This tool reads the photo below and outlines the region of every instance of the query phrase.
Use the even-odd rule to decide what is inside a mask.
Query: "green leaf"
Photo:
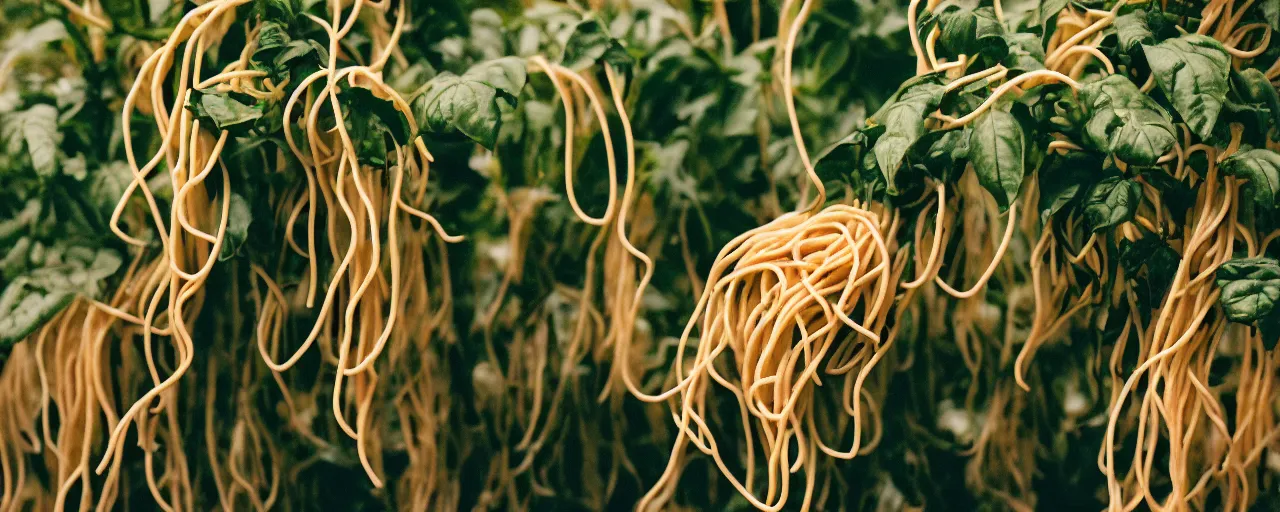
[[[1142,199],[1141,186],[1137,181],[1117,176],[1113,176],[1099,181],[1090,191],[1083,204],[1083,213],[1086,223],[1095,232],[1099,232],[1107,228],[1115,226],[1132,219]]]
[[[527,68],[524,60],[518,57],[503,57],[472,66],[462,77],[489,85],[498,91],[500,97],[506,100],[512,108],[517,105],[517,100],[527,81]]]
[[[1172,282],[1181,258],[1177,252],[1162,238],[1153,234],[1147,234],[1135,242],[1122,238],[1119,244],[1119,261],[1124,270],[1126,279],[1132,283],[1132,288],[1135,293],[1137,306],[1147,312],[1161,303]]]
[[[272,59],[272,64],[279,70],[288,69],[298,64],[306,62],[306,57],[314,54],[316,56],[311,60],[317,63],[328,62],[328,51],[316,41],[308,39],[289,41]]]
[[[1187,34],[1175,39],[1166,40],[1156,45],[1142,45],[1157,83],[1190,128],[1203,139],[1210,136],[1226,97],[1228,72],[1232,60],[1221,43],[1209,37],[1196,34]]]
[[[1220,302],[1228,320],[1239,323],[1250,323],[1264,319],[1276,313],[1276,304],[1280,299],[1280,262],[1274,259],[1265,257],[1256,257],[1231,260],[1221,265],[1216,272],[1216,283],[1221,289]]]
[[[38,175],[44,178],[53,177],[58,172],[58,148],[62,141],[63,135],[58,129],[58,111],[54,106],[46,104],[36,104],[25,110],[16,112],[6,118],[0,128],[0,139],[5,140],[9,152],[18,153],[25,146],[32,167]],[[0,169],[1,174],[8,169]]]
[[[261,24],[258,33],[257,49],[255,53],[255,58],[258,53],[267,52],[273,53],[289,44],[292,40],[284,25],[275,21],[266,21]]]
[[[1261,4],[1261,9],[1264,18],[1270,25],[1274,31],[1280,31],[1280,0],[1263,0]]]
[[[224,261],[234,257],[247,238],[249,228],[252,222],[252,213],[248,202],[239,194],[233,193],[230,201],[227,225],[223,242],[220,251],[219,260]]]
[[[1103,160],[1095,154],[1086,152],[1069,152],[1064,154],[1052,153],[1046,157],[1046,161],[1036,174],[1039,191],[1039,208],[1042,218],[1048,218],[1079,199],[1082,193],[1090,188],[1097,179]]]
[[[215,92],[211,89],[204,90],[192,90],[187,107],[198,119],[210,121],[220,130],[224,130],[240,133],[247,131],[255,121],[263,116],[263,110],[250,98],[242,98],[227,92]]]
[[[1025,174],[1025,159],[1027,151],[1027,140],[1021,125],[1013,115],[1007,112],[991,109],[978,117],[973,123],[969,138],[969,158],[980,183],[992,194],[1002,211],[1008,208],[1017,197]]]
[[[1280,202],[1280,154],[1267,149],[1253,149],[1237,152],[1222,162],[1220,168],[1224,174],[1235,176],[1248,181],[1246,188],[1251,194],[1256,205],[1268,210],[1274,209]]]
[[[1005,37],[1008,47],[1008,54],[1004,61],[1004,65],[1012,71],[1021,73],[1040,69],[1044,69],[1045,52],[1040,40],[1035,34],[1023,32],[1009,33]]]
[[[1084,131],[1086,143],[1093,148],[1115,155],[1127,163],[1139,165],[1150,165],[1172,149],[1177,140],[1174,127],[1168,114],[1154,101],[1140,91],[1130,80],[1119,74],[1114,74],[1097,81],[1087,83],[1081,88],[1080,95],[1082,102],[1088,113]]]
[[[371,90],[359,87],[344,89],[339,95],[339,101],[345,105],[344,124],[350,138],[356,146],[358,160],[364,164],[379,167],[386,166],[389,151],[386,140],[388,135],[395,145],[405,145],[409,143],[411,134],[407,119],[395,106],[393,102],[375,96]]]
[[[911,158],[914,165],[921,168],[931,176],[945,182],[952,182],[961,175],[969,162],[970,154],[970,132],[965,129],[954,129],[945,131],[934,131],[925,135],[915,144]]]
[[[1067,7],[1069,0],[1042,0],[1036,8],[1037,12],[1036,20],[1039,27],[1047,27],[1051,22],[1055,18]]]
[[[1138,10],[1117,17],[1113,22],[1117,37],[1118,49],[1127,54],[1144,45],[1155,43],[1155,37],[1148,24],[1146,11]]]
[[[1254,68],[1247,68],[1237,72],[1232,70],[1232,90],[1236,92],[1243,101],[1253,104],[1270,115],[1270,126],[1268,126],[1265,118],[1261,118],[1258,123],[1260,129],[1270,131],[1272,140],[1280,140],[1280,123],[1280,91],[1268,80],[1263,72]]]
[[[113,161],[103,165],[94,171],[90,177],[88,192],[89,203],[106,219],[110,217],[129,184],[135,179],[128,163],[121,161]]]
[[[422,132],[432,134],[446,134],[458,132],[487,148],[494,149],[502,122],[502,105],[514,107],[527,79],[527,74],[523,61],[514,57],[505,57],[475,65],[461,76],[442,74],[431,80],[427,92],[415,99],[412,107]]]
[[[601,60],[617,68],[624,69],[631,66],[633,62],[625,47],[616,39],[611,36],[604,24],[595,19],[586,19],[577,24],[565,44],[561,59],[562,65],[572,69],[579,69],[590,66]]]
[[[1008,46],[1004,38],[1005,29],[996,16],[993,8],[987,7],[972,9],[949,3],[937,16],[940,32],[939,43],[953,54],[984,55],[996,61],[1001,61],[1007,56]]]
[[[414,101],[414,115],[418,120],[420,130],[426,133],[443,134],[457,131],[490,150],[495,146],[502,119],[496,102],[497,90],[493,87],[481,82],[453,75],[441,75],[434,79],[428,92]]]
[[[883,127],[883,132],[877,139],[873,149],[877,164],[884,176],[891,194],[896,194],[894,179],[909,149],[925,132],[924,120],[927,115],[936,109],[943,96],[944,87],[937,82],[939,74],[931,74],[913,78],[905,82],[883,107],[867,120],[868,127]]]
[[[114,251],[81,247],[56,247],[46,251],[43,266],[21,275],[9,282],[0,296],[0,346],[7,346],[23,338],[37,329],[64,308],[78,295],[95,297],[102,292],[104,281],[120,268],[122,261]]]
[[[856,131],[837,141],[821,151],[814,160],[814,170],[823,182],[842,180],[847,182],[858,168],[862,155],[867,143],[867,136],[862,131]]]

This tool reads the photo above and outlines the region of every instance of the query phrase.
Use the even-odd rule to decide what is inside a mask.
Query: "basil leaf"
[[[1246,188],[1250,192],[1255,203],[1262,208],[1270,210],[1275,208],[1280,201],[1280,155],[1273,151],[1265,149],[1254,149],[1238,152],[1224,160],[1220,166],[1224,174],[1239,177],[1248,181]]]
[[[1069,152],[1064,154],[1052,153],[1046,157],[1046,161],[1036,174],[1039,190],[1039,208],[1042,218],[1048,218],[1070,204],[1077,201],[1082,193],[1090,188],[1097,178],[1098,170],[1102,165],[1102,158],[1093,153],[1083,152]]]
[[[263,115],[262,109],[253,103],[238,98],[230,93],[222,92],[215,92],[211,89],[204,90],[191,90],[187,107],[198,119],[210,121],[220,130],[232,131],[234,133],[242,133],[247,131],[254,121],[260,119]]]
[[[868,127],[883,126],[883,132],[877,139],[873,149],[876,162],[888,185],[889,194],[897,194],[894,179],[909,149],[925,132],[924,120],[926,115],[936,109],[943,96],[944,85],[937,83],[938,75],[932,74],[914,78],[905,82],[883,107],[867,120]]]
[[[1127,239],[1120,239],[1119,264],[1124,268],[1126,277],[1140,286],[1139,292],[1146,304],[1157,304],[1167,291],[1171,284],[1180,260],[1179,255],[1164,239],[1150,234],[1132,243]]]
[[[272,54],[290,43],[292,39],[284,25],[275,21],[266,21],[261,24],[258,32],[257,49],[255,52],[255,58],[260,53]]]
[[[923,167],[928,174],[945,182],[951,182],[961,175],[969,162],[970,150],[969,146],[970,132],[964,129],[955,129],[946,131],[933,131],[921,138],[914,147],[915,152],[912,157],[916,166]]]
[[[501,114],[496,104],[497,90],[485,83],[452,75],[442,75],[434,79],[429,91],[414,102],[414,113],[423,132],[441,134],[456,130],[484,147],[492,149],[496,143],[501,124]]]
[[[1022,73],[1044,68],[1045,53],[1039,37],[1032,33],[1019,32],[1008,34],[1005,38],[1008,48],[1008,54],[1004,61],[1004,65],[1011,71]]]
[[[562,65],[569,68],[578,69],[590,66],[601,60],[617,68],[629,68],[633,63],[633,59],[619,41],[611,36],[608,30],[600,21],[593,19],[587,19],[578,23],[565,44],[561,58]]]
[[[9,282],[0,296],[0,348],[20,340],[41,326],[69,304],[78,295],[94,297],[101,293],[104,281],[118,270],[123,260],[111,250],[79,247],[62,248],[56,247],[48,251],[43,266],[18,276]]]
[[[121,161],[113,161],[103,165],[94,171],[89,181],[88,196],[91,205],[106,219],[110,217],[129,184],[134,181],[134,176],[128,163]]]
[[[1125,162],[1138,165],[1149,165],[1172,149],[1177,140],[1174,127],[1167,113],[1153,100],[1144,94],[1127,78],[1117,73],[1096,81],[1087,83],[1081,88],[1080,96],[1089,116],[1085,125],[1084,140],[1089,146],[1102,151],[1114,154]]]
[[[825,148],[815,157],[814,164],[815,172],[821,180],[825,182],[839,180],[849,181],[852,174],[857,170],[862,153],[867,143],[867,136],[862,131],[856,131]]]
[[[1037,13],[1035,26],[1040,26],[1048,29],[1054,19],[1067,7],[1069,0],[1042,0],[1036,8]]]
[[[1137,10],[1117,17],[1113,23],[1117,37],[1118,49],[1125,53],[1129,53],[1142,46],[1155,43],[1155,37],[1148,24],[1146,11]]]
[[[240,194],[232,193],[230,201],[227,224],[225,234],[219,254],[219,261],[224,261],[233,258],[247,239],[249,228],[252,222],[252,213],[248,203]]]
[[[1216,283],[1221,289],[1220,302],[1227,317],[1231,321],[1239,323],[1249,323],[1264,319],[1276,312],[1276,304],[1280,299],[1280,262],[1274,259],[1265,257],[1256,257],[1231,260],[1221,265],[1216,272]]]
[[[58,112],[56,107],[46,104],[36,104],[27,109],[9,115],[0,126],[0,139],[6,142],[7,151],[14,154],[21,153],[24,145],[33,170],[43,178],[53,177],[58,171],[57,159],[58,149],[64,135],[58,131]],[[0,173],[9,170],[4,168]]]
[[[1280,31],[1280,0],[1263,0],[1261,3],[1261,8],[1264,18],[1270,25],[1273,30]]]
[[[1101,180],[1093,186],[1083,204],[1083,213],[1086,223],[1095,232],[1099,232],[1107,228],[1115,226],[1132,219],[1141,201],[1141,185],[1134,180],[1116,176]]]
[[[1227,91],[1227,80],[1231,59],[1222,44],[1206,35],[1188,34],[1175,39],[1170,39],[1153,46],[1143,45],[1147,60],[1157,83],[1193,132],[1203,139],[1210,136],[1222,107]]]
[[[475,65],[461,76],[442,74],[431,80],[427,93],[414,100],[412,107],[422,132],[434,134],[445,134],[457,131],[490,150],[495,146],[502,122],[502,105],[514,107],[528,77],[522,60],[514,57],[505,57]]]
[[[937,16],[940,32],[938,42],[951,53],[973,55],[981,54],[998,62],[1003,60],[1008,54],[1008,45],[1004,38],[1005,28],[996,16],[993,8],[987,7],[972,9],[949,3]]]
[[[979,116],[973,123],[969,138],[969,157],[980,183],[992,194],[1002,211],[1007,209],[1017,197],[1025,174],[1025,159],[1027,151],[1027,140],[1021,125],[1013,115],[1007,112],[992,109]]]
[[[1274,129],[1280,126],[1280,93],[1260,69],[1248,68],[1238,72],[1232,71],[1232,89],[1245,101],[1256,105],[1270,115],[1271,126],[1267,125],[1266,118],[1260,118],[1258,123],[1259,129],[1270,132],[1272,140],[1280,140],[1280,129]]]
[[[464,74],[463,78],[474,80],[488,85],[496,89],[500,97],[507,101],[511,107],[516,106],[518,98],[527,80],[527,70],[524,60],[518,57],[504,57],[475,65]]]

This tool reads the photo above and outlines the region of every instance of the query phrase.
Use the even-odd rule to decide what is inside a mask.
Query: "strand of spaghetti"
[[[939,183],[936,187],[937,195],[937,214],[934,225],[935,225],[932,248],[931,248],[927,262],[917,278],[909,282],[899,285],[905,289],[913,289],[918,287],[929,280],[931,274],[939,254],[941,246],[943,243],[943,234],[946,203],[945,196],[945,183]]]
[[[642,262],[644,266],[644,271],[634,293],[627,318],[636,318],[646,288],[654,273],[655,267],[652,259],[633,245],[628,237],[626,228],[629,210],[633,200],[636,170],[635,161],[635,146],[630,119],[623,102],[621,92],[623,87],[611,65],[606,65],[605,70],[616,110],[619,116],[624,135],[627,167],[626,172],[626,182],[623,188],[623,197],[616,227],[618,236],[628,253]],[[631,377],[628,352],[630,348],[629,344],[617,343],[615,347],[615,365],[627,389],[637,398],[648,395],[640,391]]]
[[[991,263],[971,288],[963,292],[957,291],[949,285],[939,275],[934,278],[936,284],[950,295],[956,298],[963,299],[972,297],[982,290],[995,271],[1007,249],[1016,224],[1016,201],[1009,206],[1009,218],[1004,235],[998,247]]]
[[[941,129],[948,130],[964,126],[991,107],[1001,96],[1026,81],[1038,78],[1050,78],[1058,80],[1077,90],[1082,86],[1073,79],[1059,72],[1046,69],[1041,69],[1028,72],[1014,77],[1000,86],[984,101],[974,110],[967,115],[945,124]]]
[[[782,85],[785,103],[792,132],[801,162],[810,180],[818,190],[818,197],[805,209],[817,211],[826,201],[826,191],[821,179],[817,175],[806,149],[795,106],[792,64],[795,47],[799,31],[809,16],[813,0],[803,0],[800,9],[791,25],[784,48],[783,67],[783,81]],[[913,44],[919,45],[913,35]],[[919,1],[913,0],[913,4]]]
[[[387,226],[391,276],[390,299],[392,306],[385,326],[374,345],[361,361],[349,369],[344,369],[341,371],[349,377],[363,372],[371,368],[373,362],[382,352],[396,323],[400,300],[400,255],[398,237],[397,220],[399,216],[398,207],[398,201],[390,201]],[[397,164],[391,193],[394,198],[400,197],[405,163],[403,151],[400,147],[396,147]],[[375,263],[371,268],[377,268]]]

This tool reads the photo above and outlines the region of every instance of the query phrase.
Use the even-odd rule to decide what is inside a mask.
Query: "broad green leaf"
[[[1042,0],[1037,7],[1037,15],[1036,19],[1038,26],[1046,27],[1058,16],[1061,11],[1067,7],[1069,0]]]
[[[980,183],[992,194],[1002,211],[1008,208],[1017,197],[1025,174],[1025,160],[1028,142],[1021,125],[1013,115],[1007,112],[991,109],[974,120],[969,137],[969,158]]]
[[[1039,208],[1042,218],[1048,218],[1074,202],[1098,180],[1102,159],[1095,154],[1086,152],[1070,152],[1065,154],[1051,153],[1036,174],[1039,191]]]
[[[88,175],[86,159],[83,154],[78,154],[72,157],[63,156],[61,159],[61,168],[62,174],[72,178],[77,181],[83,181]]]
[[[7,346],[21,339],[37,329],[69,304],[78,295],[95,297],[102,292],[104,281],[118,270],[123,260],[112,250],[79,247],[56,247],[45,251],[43,265],[11,280],[0,294],[0,346]]]
[[[414,113],[419,123],[420,130],[426,133],[445,134],[455,130],[487,148],[493,149],[496,142],[502,119],[496,102],[497,91],[494,87],[479,81],[453,75],[441,75],[434,79],[429,91],[413,102]]]
[[[607,28],[600,21],[593,19],[586,19],[579,23],[575,28],[565,44],[561,60],[563,66],[573,69],[579,69],[590,66],[601,60],[617,68],[625,68],[632,65],[633,60],[626,50],[619,41],[611,36]]]
[[[948,183],[953,181],[962,173],[969,162],[970,154],[970,131],[963,129],[954,129],[946,131],[934,131],[925,135],[915,144],[911,158],[913,165],[923,168],[930,176]]]
[[[248,202],[239,194],[233,193],[231,197],[225,234],[218,259],[223,261],[233,258],[247,239],[249,228],[252,222],[252,213]]]
[[[502,113],[504,106],[515,107],[521,91],[527,81],[527,73],[523,60],[515,57],[505,57],[475,65],[461,76],[442,74],[432,79],[427,92],[415,99],[412,107],[420,129],[423,133],[438,134],[459,132],[490,150],[495,146],[502,122]]]
[[[247,131],[255,121],[263,117],[263,111],[247,98],[234,97],[231,93],[217,92],[210,90],[192,90],[187,107],[199,119],[211,121],[218,130],[241,132]]]
[[[1138,10],[1117,17],[1113,23],[1117,37],[1118,49],[1126,53],[1130,52],[1142,46],[1154,43],[1155,37],[1148,24],[1146,11]]]
[[[268,52],[275,52],[289,44],[292,39],[284,25],[275,21],[266,21],[260,25],[258,34],[257,49],[255,53]]]
[[[100,215],[105,219],[110,217],[129,184],[135,180],[128,163],[121,161],[112,161],[94,170],[89,180],[88,195],[90,206],[96,208]]]
[[[1174,127],[1167,113],[1153,100],[1144,94],[1127,78],[1119,74],[1112,74],[1100,80],[1085,84],[1079,94],[1089,116],[1084,129],[1085,142],[1092,147],[1115,155],[1127,163],[1139,165],[1150,165],[1172,149],[1177,140]]]
[[[1273,140],[1280,140],[1280,107],[1280,93],[1260,69],[1247,68],[1238,72],[1232,71],[1231,89],[1239,95],[1242,100],[1264,110],[1269,115],[1270,123],[1269,127],[1265,118],[1260,119],[1258,123],[1260,129],[1269,130]]]
[[[513,107],[517,105],[517,100],[527,81],[527,68],[524,60],[518,57],[504,57],[472,66],[463,76],[463,78],[478,81],[496,89],[501,97]]]
[[[1095,232],[1099,232],[1107,228],[1115,226],[1132,219],[1141,201],[1141,185],[1132,179],[1115,176],[1100,181],[1092,187],[1083,204],[1083,215],[1088,226]]]
[[[1280,263],[1274,259],[1265,257],[1256,257],[1231,260],[1221,265],[1216,272],[1216,282],[1221,289],[1220,302],[1224,312],[1230,321],[1241,323],[1250,323],[1261,320],[1276,313],[1276,305],[1280,298]]]
[[[1157,83],[1193,132],[1203,138],[1210,136],[1226,97],[1228,72],[1230,68],[1231,58],[1219,42],[1207,36],[1195,34],[1187,34],[1178,38],[1166,40],[1156,45],[1142,45]]]
[[[36,104],[25,110],[16,112],[6,117],[0,127],[0,139],[6,141],[7,150],[11,153],[20,153],[24,146],[32,167],[38,175],[47,178],[54,176],[58,170],[58,148],[64,136],[58,130],[58,111],[54,106],[46,104]],[[0,169],[1,174],[8,169]]]
[[[1039,37],[1034,34],[1024,32],[1008,33],[1005,38],[1008,46],[1008,54],[1004,61],[1004,65],[1012,71],[1019,72],[1027,72],[1044,68],[1045,53]]]
[[[837,180],[849,181],[851,176],[857,170],[862,154],[866,147],[867,141],[866,135],[860,131],[856,131],[837,141],[821,151],[814,160],[814,168],[820,179],[825,182]]]
[[[1119,244],[1119,260],[1134,293],[1136,305],[1144,312],[1149,311],[1162,302],[1176,273],[1181,257],[1163,238],[1153,233],[1148,233],[1134,243],[1122,237]]]
[[[50,43],[61,40],[67,37],[67,33],[63,24],[58,19],[49,19],[24,31],[12,33],[4,39],[2,47],[4,51],[0,55],[0,62],[13,62],[26,55],[42,50]],[[5,70],[5,72],[12,72],[12,70]]]
[[[1247,180],[1246,188],[1250,193],[1256,205],[1269,210],[1274,209],[1280,202],[1280,154],[1267,149],[1253,149],[1238,152],[1229,157],[1221,163],[1220,167],[1223,173]]]
[[[972,56],[980,53],[998,62],[1003,60],[1009,51],[1004,37],[1006,30],[990,7],[971,9],[953,4],[949,4],[937,16],[940,32],[939,43],[950,52],[957,54],[966,54]]]
[[[279,70],[286,70],[292,68],[297,64],[306,61],[306,57],[315,54],[313,61],[317,63],[328,62],[328,51],[313,39],[291,41],[284,46],[280,50],[272,59],[272,64]]]
[[[877,164],[884,176],[891,194],[896,194],[894,179],[899,168],[909,149],[925,132],[924,120],[927,115],[936,109],[943,96],[944,87],[937,82],[938,75],[925,75],[907,80],[883,107],[866,120],[869,127],[883,127],[883,133],[879,135],[873,148]]]

